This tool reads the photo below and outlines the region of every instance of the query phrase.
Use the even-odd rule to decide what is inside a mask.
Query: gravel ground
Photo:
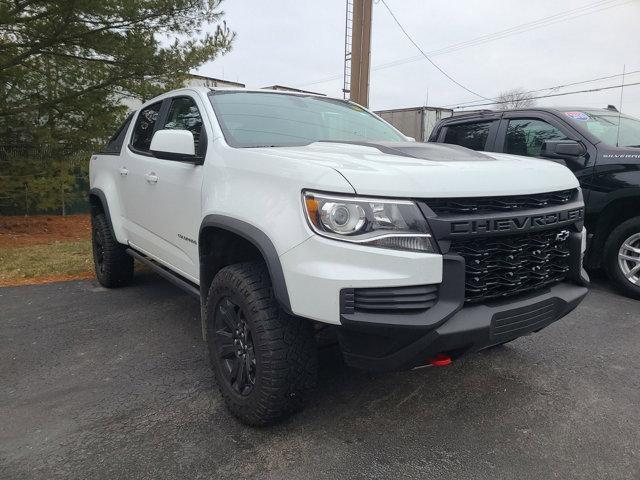
[[[597,284],[582,305],[566,318],[535,335],[520,339],[508,346],[464,358],[449,367],[376,375],[345,368],[336,349],[323,350],[318,392],[304,412],[275,427],[260,430],[244,427],[227,414],[211,375],[206,350],[201,340],[197,301],[152,274],[139,275],[133,287],[106,291],[92,280],[0,289],[0,479],[42,478],[141,479],[180,478],[305,478],[524,479],[640,479],[640,302],[626,299]]]

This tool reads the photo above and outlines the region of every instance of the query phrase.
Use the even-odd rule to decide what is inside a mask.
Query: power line
[[[457,85],[468,92],[478,97],[482,98],[486,100],[492,100],[486,97],[470,89],[461,83],[456,80],[435,63],[429,58],[429,57],[413,39],[405,29],[394,14],[386,2],[386,0],[380,0],[392,17],[395,22],[407,38],[416,48],[424,57],[428,62],[444,75],[444,76]]]
[[[529,97],[531,100],[538,99],[556,97],[569,95],[581,93],[589,93],[632,86],[640,85],[640,82],[636,82],[634,83],[630,83],[597,88],[575,91],[560,93]],[[473,105],[469,105],[474,107],[487,106],[500,104],[509,103],[509,101],[492,101],[494,102]],[[458,108],[464,108],[463,106]]]
[[[447,46],[428,53],[432,56],[450,53],[470,47],[479,45],[511,36],[516,35],[569,20],[571,20],[612,8],[618,7],[632,2],[634,0],[628,0],[622,3],[604,6],[620,0],[605,0],[576,9],[563,12],[523,24],[512,27],[508,29],[492,33],[463,42]],[[419,60],[420,57],[415,56],[406,59],[389,62],[388,66],[393,66],[412,61]],[[599,6],[603,7],[593,10],[592,9]]]
[[[609,79],[620,77],[623,74],[615,74],[586,80],[573,82],[565,84],[549,87],[526,91],[522,94],[529,94],[547,91],[552,91],[571,86],[574,86]],[[449,104],[443,105],[443,107],[465,108],[473,106],[483,100],[468,100],[470,101],[457,102]],[[636,71],[626,72],[627,76],[640,73],[640,70],[634,70]]]
[[[511,36],[523,33],[536,29],[559,23],[595,13],[612,8],[618,7],[632,2],[634,0],[629,0],[623,3],[605,6],[603,6],[620,0],[602,0],[569,10],[564,11],[529,22],[517,25],[509,28],[470,39],[466,41],[452,44],[426,53],[431,57],[448,53],[479,45]],[[421,55],[417,55],[377,65],[371,68],[374,71],[389,68],[420,60],[424,57]],[[299,85],[301,87],[323,83],[343,78],[341,74],[324,77],[315,81]],[[604,7],[595,10],[587,11],[600,6]],[[554,20],[549,23],[548,20]]]

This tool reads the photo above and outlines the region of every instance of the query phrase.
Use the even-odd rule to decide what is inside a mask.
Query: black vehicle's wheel
[[[612,231],[606,242],[604,250],[604,264],[609,277],[615,286],[624,294],[633,298],[640,299],[640,217],[635,217],[622,223]]]
[[[259,263],[244,263],[226,267],[219,271],[213,281],[208,294],[206,313],[208,346],[212,365],[220,391],[229,410],[244,423],[254,426],[264,426],[275,422],[301,408],[308,394],[315,385],[317,373],[317,355],[312,326],[308,321],[288,315],[282,311],[273,295],[268,272],[265,266]]]
[[[110,229],[104,214],[99,214],[92,217],[92,244],[94,264],[96,276],[100,284],[106,287],[111,288],[123,286],[129,283],[133,276],[133,271],[134,263],[133,258],[126,253],[124,246],[117,242]]]

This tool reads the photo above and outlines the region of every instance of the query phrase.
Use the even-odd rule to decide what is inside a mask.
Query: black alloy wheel
[[[222,297],[215,310],[214,323],[214,336],[215,350],[218,356],[224,378],[235,392],[244,396],[249,395],[255,386],[257,365],[252,333],[244,313],[241,308],[228,297]]]
[[[270,425],[301,409],[316,383],[317,373],[317,352],[313,326],[309,321],[286,313],[275,298],[268,269],[263,262],[247,262],[226,266],[216,273],[209,289],[205,305],[204,317],[209,354],[217,385],[228,409],[245,424],[256,426]]]

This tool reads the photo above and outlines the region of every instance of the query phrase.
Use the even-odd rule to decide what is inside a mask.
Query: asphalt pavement
[[[200,331],[198,302],[153,274],[142,274],[131,287],[107,291],[92,280],[0,289],[0,479],[201,479],[361,479],[370,478],[449,479],[640,479],[640,302],[624,298],[598,283],[580,307],[567,317],[539,333],[500,348],[464,358],[447,367],[388,374],[372,374],[346,368],[335,348],[323,350],[318,391],[304,412],[274,427],[259,430],[245,427],[228,414],[214,384]]]

